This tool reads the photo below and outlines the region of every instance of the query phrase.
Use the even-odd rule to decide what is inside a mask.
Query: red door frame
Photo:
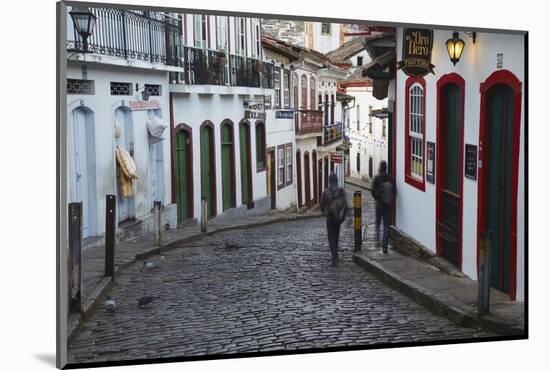
[[[478,149],[481,166],[479,170],[478,183],[477,256],[477,264],[479,268],[480,236],[487,226],[487,192],[485,191],[487,182],[488,162],[485,146],[491,143],[487,140],[488,128],[486,123],[488,110],[487,104],[487,94],[490,89],[497,84],[504,84],[513,89],[514,93],[513,141],[512,146],[512,192],[511,215],[510,240],[510,288],[509,293],[511,301],[516,299],[516,275],[517,253],[517,211],[519,154],[522,102],[522,84],[518,78],[510,71],[504,69],[493,72],[484,82],[480,84],[480,120],[479,143]]]
[[[305,199],[305,203],[307,208],[311,208],[311,185],[310,164],[310,155],[308,151],[304,152],[304,171]]]
[[[458,73],[451,73],[442,76],[437,82],[437,103],[436,150],[436,237],[436,253],[440,256],[441,248],[439,239],[437,236],[437,221],[441,219],[442,213],[442,201],[441,197],[442,181],[440,181],[442,172],[442,162],[443,158],[441,148],[444,146],[440,128],[447,110],[441,106],[442,102],[441,97],[443,88],[448,84],[454,84],[458,86],[461,91],[460,128],[460,152],[459,156],[460,160],[459,170],[460,182],[459,195],[460,197],[459,212],[458,259],[458,268],[462,272],[462,235],[463,195],[463,171],[464,125],[465,82],[465,81]]]

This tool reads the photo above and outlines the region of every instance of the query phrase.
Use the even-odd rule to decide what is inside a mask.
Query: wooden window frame
[[[278,145],[277,148],[277,190],[279,190],[285,187],[286,185],[286,157],[285,146],[284,144],[282,145]],[[283,172],[282,181],[280,181],[279,171],[281,167],[283,168]],[[282,166],[281,166],[280,162],[281,160],[280,151],[281,149],[283,154],[282,157]]]
[[[279,67],[274,67],[274,100],[273,105],[274,109],[280,109],[281,107],[281,103],[280,99],[281,95],[281,68]]]
[[[405,138],[405,149],[404,153],[405,167],[405,182],[423,192],[425,191],[425,167],[426,157],[425,152],[426,116],[426,84],[424,78],[420,77],[410,77],[406,80],[405,87],[405,128],[404,132]],[[422,113],[420,122],[422,131],[418,136],[415,135],[411,136],[410,127],[411,124],[410,119],[411,115],[410,108],[410,93],[413,88],[419,86],[422,91],[422,99],[419,107]],[[418,140],[421,136],[422,170],[421,178],[418,178],[412,175],[411,170],[411,147],[410,143],[411,137],[416,137]]]
[[[308,94],[307,77],[304,73],[301,77],[300,81],[301,85],[301,109],[303,110],[307,110],[308,108]]]
[[[283,94],[283,104],[284,108],[290,108],[290,93],[291,89],[290,87],[291,77],[290,72],[291,71],[282,69],[281,71],[283,77],[282,81],[283,89],[282,88]]]
[[[287,186],[293,183],[293,160],[292,143],[288,143],[286,144],[285,145],[285,171],[286,171],[285,175],[286,179],[285,183]],[[290,148],[290,156],[288,155],[288,151]],[[290,169],[290,175],[289,172],[289,167]]]
[[[316,103],[316,85],[315,78],[312,76],[310,76],[310,82],[309,80],[310,86],[309,85],[310,95],[310,109],[313,110],[315,109]]]

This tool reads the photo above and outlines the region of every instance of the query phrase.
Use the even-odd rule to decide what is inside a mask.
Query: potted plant
[[[224,49],[222,49],[218,51],[217,56],[217,64],[219,64],[221,66],[225,66],[227,62],[227,58],[226,53]]]

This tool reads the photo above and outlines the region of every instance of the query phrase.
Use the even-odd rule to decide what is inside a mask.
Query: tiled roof
[[[365,49],[365,37],[355,37],[338,48],[334,50],[327,53],[326,56],[332,64],[342,64],[349,63],[349,58],[356,54]]]

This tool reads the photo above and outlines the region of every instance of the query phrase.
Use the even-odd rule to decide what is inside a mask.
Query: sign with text
[[[343,157],[341,153],[334,153],[336,154],[331,154],[331,158],[330,158],[332,163],[342,163],[343,161]]]
[[[264,106],[265,102],[264,100],[258,101],[251,101],[245,100],[243,104],[245,113],[245,118],[248,119],[265,119],[265,111]]]
[[[427,142],[427,147],[426,149],[427,153],[426,174],[426,181],[430,183],[435,184],[435,143],[433,142]]]
[[[129,104],[129,108],[132,110],[142,110],[161,109],[159,101],[155,100],[150,100],[148,101],[130,101]]]
[[[436,74],[433,70],[435,66],[431,63],[431,59],[433,43],[433,30],[412,28],[406,28],[403,32],[403,45],[402,60],[398,62],[398,68],[402,70],[407,76],[422,77],[431,72],[431,73]]]
[[[293,119],[294,117],[294,111],[292,110],[279,110],[275,111],[275,118],[278,119]]]
[[[477,146],[469,144],[465,144],[465,177],[473,180],[477,180],[477,168],[478,164],[477,157]]]

